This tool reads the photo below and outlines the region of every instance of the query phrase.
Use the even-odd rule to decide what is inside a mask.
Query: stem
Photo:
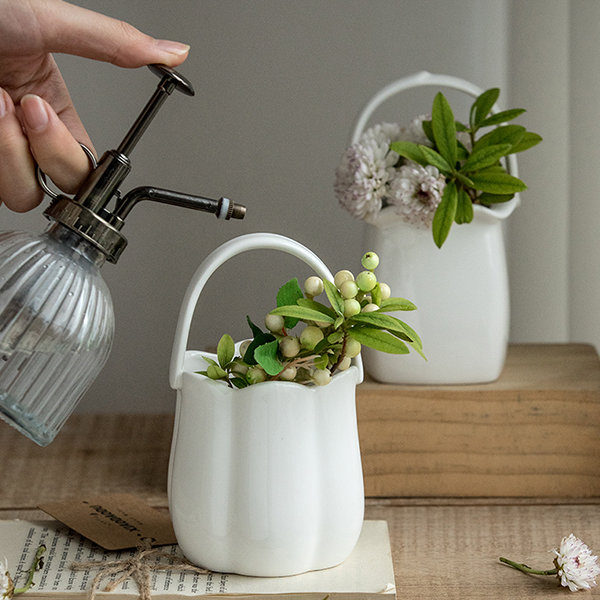
[[[38,548],[34,557],[34,559],[30,568],[28,571],[28,577],[26,582],[23,587],[14,589],[14,595],[21,594],[27,591],[32,587],[34,574],[42,565],[42,559],[43,555],[46,550],[46,546],[42,544]]]
[[[330,371],[331,375],[333,375],[337,369],[341,361],[345,355],[345,349],[348,335],[345,331],[344,336],[342,342],[342,346],[339,357],[335,364],[331,367]]]
[[[556,568],[548,570],[537,570],[533,569],[526,565],[521,563],[517,563],[503,557],[500,557],[499,560],[503,563],[522,572],[527,574],[542,575],[557,575],[558,569]]]

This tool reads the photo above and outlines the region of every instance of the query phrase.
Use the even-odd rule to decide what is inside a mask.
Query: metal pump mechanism
[[[244,219],[246,208],[225,198],[217,200],[153,187],[137,187],[121,197],[119,187],[131,169],[130,154],[165,100],[175,89],[191,97],[195,93],[189,81],[175,70],[163,65],[150,65],[149,69],[161,79],[154,93],[116,150],[107,150],[90,173],[74,197],[52,194],[54,200],[44,213],[48,219],[58,222],[96,246],[106,257],[109,262],[116,263],[127,244],[127,240],[120,231],[124,224],[124,220],[138,201],[149,200],[214,213],[218,218],[231,219]],[[108,206],[114,199],[114,207],[111,211]],[[43,176],[39,183],[45,183]],[[47,186],[43,186],[49,194]]]

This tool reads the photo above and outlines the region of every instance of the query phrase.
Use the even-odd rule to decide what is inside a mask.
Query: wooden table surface
[[[545,569],[551,568],[552,556],[548,551],[557,546],[563,536],[573,532],[595,549],[600,551],[600,503],[595,498],[541,499],[481,498],[367,498],[366,503],[366,519],[386,519],[390,529],[397,588],[399,599],[518,599],[549,598],[571,592],[557,586],[555,579],[526,576],[501,565],[497,560],[501,554]],[[46,448],[40,448],[4,424],[0,424],[0,459],[2,479],[0,490],[0,519],[48,517],[36,508],[40,503],[100,494],[126,492],[140,496],[153,506],[167,510],[166,479],[172,423],[172,415],[77,415],[72,417],[56,440]],[[600,597],[600,589],[596,589],[581,597]]]

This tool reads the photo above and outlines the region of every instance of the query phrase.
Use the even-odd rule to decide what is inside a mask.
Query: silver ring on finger
[[[53,199],[57,198],[58,194],[53,190],[49,186],[47,182],[47,177],[40,167],[36,163],[36,173],[37,181],[47,196]],[[88,158],[93,169],[97,168],[97,162],[96,158],[94,154],[87,146],[80,142],[78,143],[84,151]]]

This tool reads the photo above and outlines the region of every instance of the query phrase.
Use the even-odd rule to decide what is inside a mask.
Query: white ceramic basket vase
[[[427,362],[415,354],[404,356],[389,355],[366,348],[363,353],[366,371],[376,380],[387,383],[418,384],[462,384],[488,382],[497,379],[503,367],[507,348],[509,327],[509,289],[502,224],[520,202],[519,195],[509,201],[489,208],[474,204],[474,221],[463,225],[454,224],[441,250],[434,243],[430,229],[421,229],[406,223],[389,207],[384,208],[366,229],[364,248],[379,253],[381,262],[377,272],[378,279],[389,283],[394,294],[408,298],[417,305],[418,311],[403,314],[402,318],[416,330],[422,339]],[[387,85],[371,99],[360,114],[352,133],[352,143],[357,142],[376,108],[391,97],[407,89],[423,86],[455,89],[476,97],[484,91],[470,82],[454,77],[421,72]],[[517,163],[514,154],[507,159],[507,171],[518,177]]]
[[[281,381],[263,382],[239,390],[195,373],[206,368],[205,352],[186,351],[189,330],[195,306],[206,281],[221,264],[239,253],[255,249],[275,249],[299,257],[320,276],[333,280],[330,272],[315,254],[299,243],[279,235],[262,233],[241,236],[222,245],[204,260],[192,278],[182,305],[173,350],[170,372],[171,386],[177,390],[177,406],[169,469],[168,491],[170,512],[179,545],[188,559],[211,570],[259,576],[282,576],[331,567],[344,561],[355,546],[362,526],[364,511],[364,494],[355,405],[355,390],[363,375],[360,357],[348,370],[336,374],[328,385],[319,387]]]

